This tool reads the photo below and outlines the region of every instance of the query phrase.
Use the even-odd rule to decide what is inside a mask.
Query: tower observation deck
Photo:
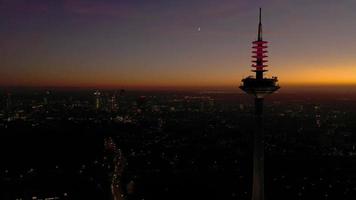
[[[253,58],[251,67],[253,68],[251,71],[255,73],[255,76],[249,76],[243,79],[240,88],[242,90],[248,94],[254,96],[255,100],[255,107],[256,129],[254,133],[253,151],[253,177],[252,200],[264,200],[264,143],[263,122],[262,118],[263,110],[263,101],[265,96],[273,93],[279,89],[278,81],[277,77],[264,77],[264,73],[268,71],[267,68],[267,42],[262,39],[262,32],[261,11],[261,7],[259,13],[259,18],[258,33],[257,40],[252,42],[253,54],[252,58]]]

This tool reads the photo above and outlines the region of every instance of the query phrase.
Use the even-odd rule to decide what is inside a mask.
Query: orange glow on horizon
[[[226,68],[222,70],[213,68],[209,66],[209,70],[203,70],[203,67],[198,66],[190,71],[176,71],[169,73],[155,71],[157,72],[139,74],[135,73],[127,73],[125,74],[114,71],[103,71],[100,73],[62,73],[52,73],[45,71],[36,71],[24,74],[20,78],[9,75],[0,81],[0,85],[4,86],[47,87],[74,87],[97,88],[165,88],[234,88],[239,86],[241,78],[252,73],[248,71],[248,67],[236,69],[236,67]],[[267,76],[277,75],[282,88],[288,86],[306,86],[310,85],[314,86],[333,85],[356,85],[356,68],[352,65],[344,65],[339,67],[321,66],[308,66],[301,63],[304,68],[298,68],[294,66],[287,66],[286,68],[294,70],[287,70],[284,68],[275,68],[272,66]],[[230,63],[226,63],[226,66],[234,66]],[[281,65],[276,63],[277,66]]]

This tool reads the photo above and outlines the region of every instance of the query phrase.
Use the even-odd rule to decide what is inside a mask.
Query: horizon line
[[[152,86],[124,85],[0,85],[0,89],[91,89],[96,90],[94,89],[111,90],[119,89],[132,90],[144,90],[142,91],[149,90],[153,91],[174,90],[180,91],[183,90],[226,90],[230,91],[239,89],[239,84],[234,85],[236,86],[231,85],[227,85],[195,86],[169,85],[163,86],[158,86],[150,85]],[[351,88],[356,89],[356,83],[352,84],[341,83],[339,84],[310,84],[306,83],[304,84],[283,84],[282,89],[294,89],[292,90],[299,89],[331,89],[336,88],[345,87],[346,90]]]

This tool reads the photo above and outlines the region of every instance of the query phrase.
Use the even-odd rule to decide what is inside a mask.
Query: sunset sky
[[[269,41],[269,76],[275,75],[279,77],[281,85],[291,85],[356,84],[356,0],[350,0],[236,0],[54,0],[0,0],[0,86],[61,86],[118,87],[226,87],[238,85],[242,77],[250,75],[251,55],[251,42],[256,39],[258,18],[258,8],[262,6],[264,39]]]

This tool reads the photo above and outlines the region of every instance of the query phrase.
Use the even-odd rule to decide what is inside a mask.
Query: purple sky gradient
[[[251,43],[256,37],[258,7],[263,7],[264,38],[270,42],[270,75],[279,75],[282,84],[310,84],[341,83],[356,84],[356,41],[354,37],[356,33],[356,2],[352,0],[333,1],[329,0],[273,0],[269,1],[245,0],[187,0],[180,1],[161,0],[155,1],[133,0],[0,0],[0,85],[43,86],[53,85],[68,86],[164,86],[236,86],[242,77],[249,74]]]

